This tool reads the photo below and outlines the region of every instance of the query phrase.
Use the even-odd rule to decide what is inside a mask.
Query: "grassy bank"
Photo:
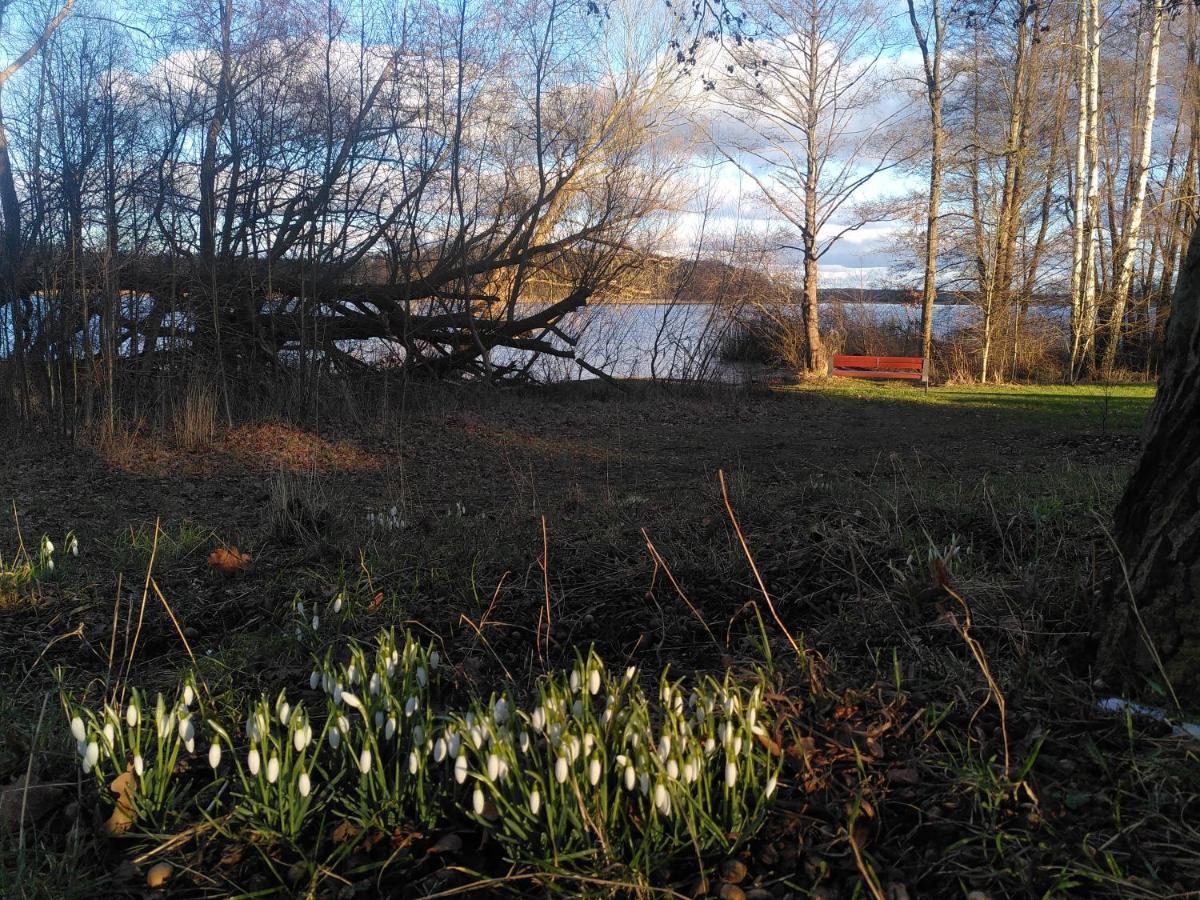
[[[1111,556],[1106,519],[1137,452],[1137,432],[1152,397],[1147,388],[930,390],[842,383],[753,394],[591,386],[498,394],[440,389],[410,393],[403,418],[307,427],[255,422],[220,431],[202,452],[146,431],[78,450],[28,444],[12,453],[10,490],[33,565],[43,532],[59,545],[56,569],[15,580],[0,609],[3,669],[14,687],[0,702],[3,783],[32,774],[36,812],[23,819],[4,796],[4,896],[141,895],[153,864],[171,865],[170,889],[181,896],[216,895],[484,892],[708,893],[765,897],[1036,895],[1172,896],[1200,882],[1200,840],[1186,814],[1200,787],[1197,753],[1160,723],[1099,714],[1089,665]],[[638,856],[654,806],[620,806],[603,828],[584,811],[584,867],[477,811],[472,790],[438,794],[436,815],[399,801],[355,811],[359,774],[332,756],[318,760],[323,806],[287,837],[235,813],[233,759],[249,764],[240,711],[258,694],[303,705],[319,739],[334,706],[312,670],[353,663],[352,645],[391,627],[409,631],[446,661],[432,716],[491,709],[499,692],[527,716],[538,706],[542,673],[568,672],[591,646],[615,674],[634,664],[658,736],[663,671],[688,693],[707,676],[748,687],[766,666],[763,751],[779,781],[761,825],[712,843],[680,835]],[[123,685],[173,696],[191,670],[214,720],[234,726],[213,789],[207,739],[179,758],[187,788],[167,821],[141,821],[117,838],[103,830],[117,803],[105,783],[82,775],[51,670],[60,667],[68,696],[90,710]],[[213,549],[235,546],[250,558],[246,569],[222,576],[207,562]],[[19,539],[11,521],[2,541],[9,566]],[[67,529],[79,536],[80,556],[61,555]],[[609,829],[638,839],[602,848]],[[541,819],[530,834],[548,836],[556,826]]]

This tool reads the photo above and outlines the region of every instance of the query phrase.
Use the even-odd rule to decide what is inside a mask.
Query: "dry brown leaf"
[[[208,565],[214,571],[226,577],[230,577],[247,569],[251,560],[250,555],[240,552],[235,546],[228,548],[217,548],[208,556]]]
[[[116,778],[110,785],[110,789],[115,796],[115,803],[113,811],[105,825],[106,832],[111,835],[121,835],[133,824],[135,817],[133,799],[137,784],[135,772],[130,768]]]

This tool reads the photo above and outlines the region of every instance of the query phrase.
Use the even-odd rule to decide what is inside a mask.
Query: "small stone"
[[[769,868],[774,866],[779,862],[780,856],[779,850],[772,843],[764,843],[758,850],[756,857],[756,861],[764,867]]]
[[[737,884],[745,880],[747,873],[747,868],[745,864],[737,859],[730,859],[725,861],[722,866],[720,875],[721,881],[732,884]]]
[[[157,889],[163,887],[173,873],[173,867],[168,863],[163,862],[155,865],[148,872],[146,878],[147,886],[152,889]]]
[[[689,891],[689,896],[696,898],[707,894],[709,890],[709,883],[705,875],[701,874],[693,883]]]
[[[747,900],[745,892],[739,887],[732,883],[726,882],[721,884],[718,895],[721,900]]]

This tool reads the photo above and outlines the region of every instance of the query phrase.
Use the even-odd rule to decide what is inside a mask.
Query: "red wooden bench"
[[[858,356],[840,354],[831,356],[829,364],[829,376],[875,379],[898,379],[919,381],[928,389],[929,381],[929,373],[928,360],[921,357]]]

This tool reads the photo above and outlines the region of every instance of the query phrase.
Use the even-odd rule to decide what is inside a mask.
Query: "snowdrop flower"
[[[595,744],[595,737],[590,732],[584,733],[583,742],[583,756],[590,756]]]
[[[355,694],[344,690],[341,695],[342,702],[347,706],[360,711],[364,710],[363,704]]]
[[[186,743],[194,737],[194,727],[189,716],[185,716],[179,720],[177,729],[180,739]]]
[[[588,774],[589,782],[593,787],[598,783],[601,773],[601,765],[599,760],[597,757],[593,757],[589,764],[589,770]]]
[[[477,785],[473,793],[473,806],[474,810],[477,815],[482,815],[485,803],[485,799],[481,788]]]
[[[256,748],[252,747],[248,754],[247,761],[247,765],[251,775],[257,775],[259,771],[261,763],[261,758],[259,752]]]
[[[358,765],[359,769],[362,774],[366,774],[371,770],[372,756],[371,751],[365,747],[361,753],[359,758]]]
[[[638,774],[638,782],[640,791],[645,797],[649,792],[649,777],[646,771]]]
[[[222,749],[219,741],[214,741],[210,746],[208,754],[208,760],[211,768],[215,770],[219,767],[221,761]]]
[[[637,666],[631,665],[626,669],[625,674],[625,681],[629,682],[633,680],[637,673]]]
[[[336,597],[333,606],[333,611],[335,614],[340,613],[343,606],[343,596],[340,592]]]
[[[456,759],[454,770],[454,776],[456,783],[461,784],[465,782],[468,772],[467,761],[465,755],[459,754]]]
[[[291,714],[291,709],[290,704],[285,701],[280,706],[278,712],[280,723],[286,726]]]
[[[71,733],[78,743],[86,740],[86,730],[83,721],[78,715],[71,719],[70,726]]]
[[[320,624],[320,618],[318,614],[314,614],[311,621],[311,627],[313,631],[319,630]]]
[[[332,693],[332,698],[335,705],[340,705],[343,697],[343,689],[341,683],[336,683],[333,688]]]
[[[669,816],[671,808],[669,795],[665,787],[662,783],[656,783],[654,790],[654,803],[657,810],[664,816]]]
[[[327,735],[327,739],[331,748],[336,750],[339,746],[341,741],[341,736],[340,731],[336,728],[328,730]]]
[[[297,601],[297,612],[300,617],[306,616],[306,608],[303,600]]]
[[[115,737],[115,728],[111,722],[106,722],[102,730],[105,741],[105,747],[110,750],[113,748]]]
[[[357,684],[359,677],[359,673],[357,667],[354,663],[351,663],[347,670],[347,678],[350,684],[353,685]]]
[[[444,737],[439,736],[434,743],[433,748],[433,757],[436,763],[440,763],[444,760],[447,754],[447,744]]]
[[[495,782],[499,776],[500,770],[500,760],[494,753],[490,753],[487,759],[487,776],[490,781]]]
[[[494,722],[498,725],[502,725],[509,719],[509,709],[507,701],[503,697],[496,700],[493,706],[492,714]]]
[[[449,734],[447,751],[450,756],[459,756],[459,751],[461,747],[461,736],[456,732]]]
[[[133,728],[137,726],[140,718],[140,714],[138,708],[131,702],[126,709],[126,720],[128,727]]]
[[[764,796],[770,799],[777,787],[777,775],[773,775],[768,778],[764,791]]]
[[[677,779],[679,774],[679,766],[677,762],[674,758],[668,760],[666,767],[668,778],[673,781]]]
[[[408,770],[411,775],[416,775],[419,768],[419,758],[415,749],[414,751],[410,751],[408,762]]]
[[[713,737],[709,737],[704,741],[703,747],[705,754],[710,756],[716,751],[716,742]]]
[[[529,797],[529,805],[531,813],[536,816],[540,810],[541,800],[539,791],[535,786]]]
[[[664,760],[669,756],[671,747],[671,741],[669,735],[664,734],[660,739],[658,746],[658,754],[660,759]]]
[[[725,783],[726,787],[731,789],[736,785],[738,773],[736,764],[731,761],[726,764],[725,771]]]
[[[133,763],[135,772],[139,778],[143,776],[145,771],[144,760],[142,756],[139,754],[134,757]]]
[[[426,670],[423,666],[417,668],[415,674],[416,679],[420,687],[425,688],[428,683],[428,675]]]
[[[267,780],[269,784],[274,784],[278,778],[279,774],[280,764],[277,757],[272,756],[268,762],[266,770]]]
[[[685,782],[689,784],[693,783],[695,781],[696,771],[696,767],[693,762],[690,760],[684,763],[682,772]],[[668,766],[668,774],[670,774],[670,769]]]
[[[97,764],[99,757],[99,746],[94,740],[87,743],[85,748],[83,757],[85,765],[89,769]]]
[[[573,669],[570,674],[569,682],[571,691],[574,693],[579,691],[580,685],[580,678],[578,670]]]
[[[528,752],[530,745],[530,738],[528,732],[523,731],[519,733],[518,741],[518,745],[521,752],[523,754]]]
[[[293,746],[296,752],[302,752],[306,747],[309,741],[308,726],[306,725],[296,729],[293,734]]]
[[[732,750],[734,757],[740,754],[743,744],[743,740],[742,735],[738,734],[734,736],[732,743]]]
[[[194,700],[195,696],[194,691],[191,684],[185,684],[183,692],[183,704],[185,708],[189,708]]]
[[[377,711],[374,716],[374,722],[376,730],[378,730],[383,727],[385,722],[384,715],[383,711]]]
[[[43,539],[42,546],[43,551],[48,555],[55,553],[55,546],[50,539],[47,537]]]
[[[434,669],[438,668],[440,661],[440,653],[435,650],[431,652],[429,659],[430,668]]]
[[[630,764],[625,767],[624,776],[624,783],[627,791],[633,792],[636,782],[636,773],[632,764]]]
[[[382,682],[378,672],[376,672],[371,675],[369,682],[369,691],[372,696],[377,695],[380,693]]]
[[[302,797],[308,797],[311,790],[311,782],[310,777],[307,772],[302,771],[298,777],[298,782],[297,786],[299,792]]]
[[[78,557],[79,548],[79,544],[77,539],[73,533],[68,537],[67,544],[67,552],[74,557]]]
[[[48,558],[45,564],[48,571],[53,572],[55,565],[53,558]]]
[[[389,717],[386,722],[384,732],[385,730],[385,739],[390,740],[395,735],[397,728],[397,720],[393,717]]]
[[[408,698],[405,705],[405,713],[406,717],[410,717],[419,707],[419,702],[417,696],[413,695]]]
[[[575,718],[581,718],[583,715],[583,704],[581,700],[577,700],[573,703],[572,712]]]
[[[339,715],[336,725],[338,730],[343,734],[348,734],[350,727],[349,721],[345,716]]]
[[[556,758],[555,767],[555,775],[556,779],[560,784],[566,782],[568,771],[568,763],[565,757],[560,756]]]
[[[531,717],[531,725],[535,732],[541,733],[545,725],[545,713],[542,707],[538,705],[535,709]]]

